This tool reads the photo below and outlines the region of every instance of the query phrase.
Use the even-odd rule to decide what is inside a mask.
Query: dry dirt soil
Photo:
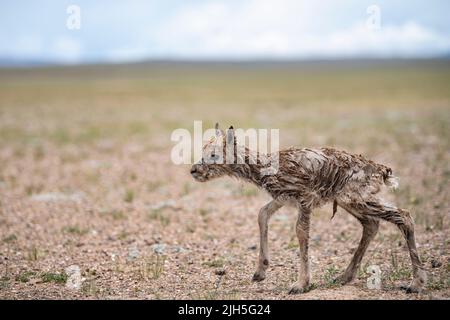
[[[450,62],[446,61],[410,61],[267,64],[175,64],[161,63],[124,66],[102,66],[0,70],[0,299],[450,299],[450,206],[449,202],[450,156]],[[415,219],[418,249],[430,278],[423,293],[409,295],[398,288],[411,279],[410,263],[404,240],[394,226],[383,222],[363,261],[356,280],[351,285],[339,286],[331,281],[345,269],[359,240],[361,228],[356,220],[341,209],[331,221],[332,207],[326,206],[313,213],[310,250],[313,290],[301,295],[287,295],[288,288],[296,278],[298,251],[294,228],[297,212],[284,207],[272,218],[269,228],[269,245],[271,264],[264,282],[254,283],[250,280],[256,267],[258,248],[257,212],[270,199],[264,193],[244,183],[226,178],[201,184],[193,181],[189,174],[189,165],[174,165],[171,161],[171,132],[177,128],[193,129],[193,120],[203,120],[205,129],[216,122],[243,128],[279,128],[282,146],[332,146],[363,154],[376,161],[389,165],[400,178],[400,190],[386,194],[387,199],[411,211]],[[372,265],[380,266],[381,290],[367,289],[368,269]],[[74,277],[65,269],[74,265],[79,267],[82,278],[80,288],[69,288],[66,283]]]

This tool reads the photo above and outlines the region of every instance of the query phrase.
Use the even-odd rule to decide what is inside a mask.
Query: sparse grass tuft
[[[365,262],[364,265],[360,265],[359,269],[358,267],[357,278],[360,279],[366,279],[368,276],[367,272],[369,265],[369,263],[367,262]]]
[[[428,281],[427,288],[430,290],[441,290],[446,289],[450,287],[450,280],[449,278],[445,279],[445,277],[441,275],[439,278],[435,277],[434,277]]]
[[[184,182],[183,188],[181,193],[181,197],[182,196],[188,195],[191,191],[193,187],[191,183],[190,182],[186,182],[185,184]]]
[[[164,213],[164,209],[162,208],[158,209],[151,209],[148,215],[149,220],[155,221],[159,221],[163,227],[164,227],[170,224],[170,217],[165,214]]]
[[[195,233],[196,229],[195,225],[191,223],[190,223],[188,224],[187,224],[185,228],[186,232],[191,233]]]
[[[106,217],[110,217],[114,220],[122,220],[126,219],[127,216],[126,215],[122,210],[118,209],[111,209],[113,210],[107,209],[102,209],[100,212],[101,215]]]
[[[200,215],[201,216],[204,218],[211,212],[211,210],[206,208],[200,208],[198,211],[198,212]]]
[[[57,283],[58,284],[62,284],[66,283],[68,277],[66,273],[62,272],[60,273],[46,272],[46,273],[41,274],[41,278],[44,283],[51,282]]]
[[[297,240],[293,238],[292,238],[290,242],[288,244],[286,248],[289,250],[291,249],[295,249],[299,248],[299,245]]]
[[[131,234],[125,231],[121,231],[118,236],[118,239],[120,240],[124,240]]]
[[[80,228],[79,226],[73,225],[75,226],[68,226],[63,228],[63,231],[67,233],[73,234],[81,236],[87,234],[89,231],[89,229],[85,228]]]
[[[153,192],[159,189],[163,184],[161,181],[151,181],[146,184],[147,190],[149,192]]]
[[[10,278],[6,276],[4,276],[0,278],[0,289],[3,290],[8,288],[10,284]]]
[[[25,271],[16,276],[16,281],[23,282],[21,283],[26,283],[30,281],[30,278],[36,275],[36,272],[30,271]]]
[[[14,234],[12,234],[4,238],[3,239],[4,242],[7,243],[13,242],[17,240],[17,236]]]
[[[387,274],[388,279],[392,282],[394,281],[401,280],[406,280],[411,278],[411,272],[409,268],[405,267],[400,267],[400,268],[392,270]]]
[[[195,298],[197,299],[200,300],[218,300],[219,298],[219,294],[217,290],[208,290],[199,296]]]
[[[158,255],[153,255],[150,257],[144,257],[140,263],[139,264],[139,274],[141,278],[145,280],[149,278],[153,279],[157,279],[163,274],[166,258],[166,256],[157,254]]]
[[[27,259],[30,261],[37,261],[40,256],[40,253],[37,247],[32,247],[28,252]]]
[[[316,289],[319,288],[318,284],[314,283],[310,283],[310,284],[306,290],[306,292],[308,292]]]
[[[325,287],[330,288],[334,287],[338,285],[339,284],[335,282],[335,280],[338,275],[339,271],[336,267],[332,266],[326,269],[323,277],[325,282]]]
[[[91,279],[87,279],[89,280],[84,281],[81,287],[81,292],[82,290],[83,294],[90,296],[94,296],[98,294],[100,290],[96,284],[95,280]]]
[[[134,196],[134,191],[130,189],[127,189],[125,193],[124,198],[123,198],[125,202],[130,203],[132,203],[134,200],[135,194]]]
[[[222,258],[217,258],[211,261],[207,261],[202,264],[209,267],[218,268],[222,268],[224,266],[225,262],[226,261]]]
[[[391,250],[391,267],[390,269],[385,276],[385,278],[391,282],[393,282],[399,280],[405,280],[410,278],[411,276],[411,271],[409,267],[404,265],[400,263],[397,256],[397,252],[395,250]]]

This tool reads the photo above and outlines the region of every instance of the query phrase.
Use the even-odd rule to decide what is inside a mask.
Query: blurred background
[[[187,271],[200,276],[212,268],[230,265],[238,258],[244,267],[234,281],[241,281],[251,272],[253,257],[246,253],[256,240],[255,214],[266,199],[254,189],[224,181],[201,185],[192,182],[187,167],[172,165],[170,133],[177,128],[193,129],[193,120],[202,120],[206,129],[218,121],[224,127],[280,128],[280,146],[333,146],[364,155],[392,167],[401,180],[401,189],[390,196],[401,206],[410,209],[420,228],[419,244],[428,246],[423,258],[428,263],[437,258],[444,267],[435,271],[431,289],[448,296],[448,248],[450,153],[450,1],[295,1],[291,0],[227,1],[216,0],[170,1],[19,1],[2,2],[0,13],[0,210],[1,252],[10,262],[0,285],[2,297],[61,297],[69,294],[42,273],[56,274],[71,262],[96,270],[100,277],[84,274],[90,281],[80,296],[169,298],[184,297],[269,297],[274,288],[261,292],[246,288],[236,293],[232,289],[243,285],[230,282],[227,291],[212,290],[208,278],[197,278],[198,288],[192,291],[188,283],[178,281]],[[147,267],[146,246],[163,243],[177,252],[168,251],[168,271],[158,281],[136,286],[134,280],[145,276],[130,261],[140,258]],[[391,255],[391,263],[383,268],[390,282],[407,279],[407,262],[397,261],[394,229],[392,238],[377,238],[378,245]],[[284,235],[285,219],[275,222],[278,249],[295,249],[295,241]],[[348,220],[337,218],[335,233],[348,232],[356,238],[358,228],[348,229]],[[182,250],[201,255],[188,271],[178,261],[188,261]],[[316,226],[318,233],[326,230],[328,208]],[[24,279],[47,278],[45,286],[27,285]],[[222,256],[224,246],[240,257]],[[159,270],[161,261],[150,261],[151,271]],[[327,256],[317,259],[317,267],[328,263]],[[327,268],[316,268],[326,280]],[[209,262],[211,249],[219,255]],[[344,246],[347,235],[338,239]],[[344,260],[332,264],[344,267]],[[312,249],[322,246],[319,240]]]
[[[148,1],[133,0],[127,3],[120,1],[57,1],[45,0],[35,4],[20,0],[2,5],[1,18],[2,23],[0,53],[4,64],[12,63],[25,64],[59,63],[76,64],[81,63],[130,62],[153,59],[234,60],[271,59],[326,59],[349,58],[427,58],[448,56],[450,45],[449,35],[450,23],[448,18],[449,4],[445,0],[419,1],[380,1],[376,2],[348,0],[339,3],[327,0],[316,3],[305,1],[282,0],[276,3],[271,0],[251,1],[192,0],[187,3],[179,0],[159,1],[152,0]]]

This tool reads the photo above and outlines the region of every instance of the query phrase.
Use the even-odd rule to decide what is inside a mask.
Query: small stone
[[[177,210],[181,209],[177,204],[175,200],[168,200],[166,201],[162,201],[155,204],[150,205],[149,208],[149,209],[154,210],[159,210],[167,208],[171,208],[175,210]]]
[[[226,274],[226,270],[224,269],[217,269],[216,271],[215,269],[215,274],[219,276],[222,276]]]
[[[166,244],[162,243],[159,243],[152,245],[152,248],[154,252],[158,254],[162,254],[164,253],[166,248]]]
[[[157,254],[174,253],[182,253],[188,251],[188,249],[186,249],[178,245],[175,245],[171,246],[164,243],[156,243],[152,245],[151,246],[152,251]]]
[[[256,250],[257,249],[257,245],[252,245],[247,248],[250,250]]]
[[[128,259],[129,261],[133,261],[134,260],[140,256],[140,253],[136,246],[135,248],[134,246],[132,247],[130,247],[129,250],[128,255]]]
[[[44,202],[63,202],[65,201],[80,202],[85,198],[84,193],[80,192],[72,193],[69,194],[57,192],[50,192],[52,193],[47,193],[39,194],[31,196],[31,199],[35,201]]]
[[[187,251],[186,249],[180,246],[173,246],[171,249],[172,252],[175,253],[182,253]]]

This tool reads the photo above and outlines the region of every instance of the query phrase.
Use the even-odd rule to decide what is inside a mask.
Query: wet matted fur
[[[343,274],[335,280],[345,285],[354,279],[367,247],[378,231],[380,219],[391,222],[399,228],[407,243],[413,268],[413,278],[406,292],[419,292],[426,284],[426,275],[416,248],[413,221],[408,211],[396,207],[385,202],[378,194],[383,186],[397,187],[397,179],[390,168],[367,159],[362,156],[331,148],[320,148],[316,149],[292,147],[270,155],[262,155],[236,143],[234,130],[231,126],[226,134],[216,126],[216,137],[203,146],[203,159],[191,167],[191,174],[198,181],[204,182],[222,176],[230,176],[250,182],[263,189],[272,196],[273,200],[261,208],[258,217],[260,240],[258,267],[253,277],[253,281],[261,281],[265,279],[269,264],[268,247],[268,221],[275,212],[284,205],[295,206],[298,211],[296,229],[300,250],[300,263],[298,280],[291,286],[290,293],[299,293],[307,291],[310,285],[308,251],[310,216],[313,209],[329,202],[333,202],[333,216],[339,206],[352,215],[361,223],[363,230],[360,242],[349,265]],[[261,174],[267,167],[271,157],[278,157],[278,170],[273,174]],[[232,152],[234,161],[217,161],[218,150],[222,155],[224,160]]]

